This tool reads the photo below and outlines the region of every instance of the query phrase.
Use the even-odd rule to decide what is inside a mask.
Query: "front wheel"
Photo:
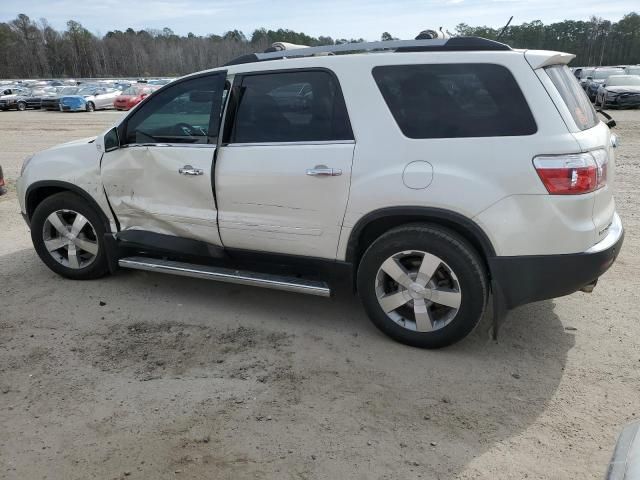
[[[86,110],[87,112],[91,112],[95,111],[95,104],[92,102],[88,102],[86,106]]]
[[[357,275],[358,291],[370,319],[380,330],[401,343],[424,348],[440,348],[456,342],[468,335],[482,318],[486,307],[488,295],[488,282],[483,262],[477,252],[462,238],[453,232],[440,227],[423,224],[414,224],[393,229],[379,237],[366,251],[361,260]]]
[[[72,193],[65,192],[54,195],[43,200],[36,209],[31,220],[31,236],[36,251],[43,262],[55,273],[68,278],[81,280],[98,278],[108,273],[108,263],[105,247],[104,235],[106,230],[103,218],[80,197]]]
[[[17,106],[17,110],[20,111],[25,111],[27,107],[26,103],[24,102],[18,102]]]

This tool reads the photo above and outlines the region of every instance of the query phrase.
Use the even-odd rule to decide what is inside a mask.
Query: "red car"
[[[146,97],[152,93],[157,87],[146,85],[133,85],[122,92],[122,94],[116,97],[114,101],[114,107],[118,110],[129,110],[142,101]]]

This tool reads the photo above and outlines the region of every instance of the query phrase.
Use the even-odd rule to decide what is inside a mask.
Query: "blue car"
[[[87,111],[87,103],[84,97],[75,95],[70,96],[62,96],[59,103],[60,111]]]

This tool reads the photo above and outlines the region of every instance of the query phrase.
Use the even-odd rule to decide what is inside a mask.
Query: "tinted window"
[[[343,98],[336,80],[330,73],[322,71],[302,71],[298,72],[251,75],[243,78],[240,93],[240,99],[230,142],[243,143],[351,140],[353,138]]]
[[[148,102],[140,107],[127,122],[125,138],[125,143],[216,143],[225,81],[225,75],[206,76],[181,82],[155,94]]]
[[[424,65],[383,66],[374,68],[373,75],[380,90],[399,127],[407,137],[417,139],[530,135],[536,132],[537,128],[531,112],[521,91],[509,70],[502,66],[489,64],[432,64]]]
[[[588,97],[578,82],[565,65],[555,65],[545,69],[548,75],[562,98],[579,129],[584,130],[594,127],[599,121],[596,113]]]

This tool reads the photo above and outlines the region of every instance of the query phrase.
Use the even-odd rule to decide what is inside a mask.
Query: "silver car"
[[[80,88],[76,95],[63,96],[60,101],[60,110],[65,111],[76,111],[81,110],[92,111],[101,109],[114,108],[113,105],[115,99],[121,92],[113,87],[93,86],[86,86]]]

